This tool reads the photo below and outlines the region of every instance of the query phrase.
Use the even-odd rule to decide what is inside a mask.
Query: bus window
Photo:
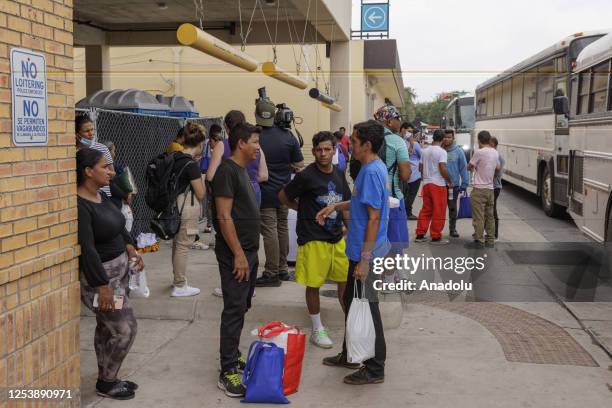
[[[511,84],[511,80],[509,79],[503,82],[502,107],[502,115],[509,115],[511,112],[511,101],[512,95]]]
[[[537,93],[537,110],[546,109],[552,109],[553,91],[553,85],[555,72],[554,61],[550,61],[545,63],[538,68]]]
[[[494,102],[494,92],[492,87],[487,89],[486,106],[486,115],[489,116],[493,116],[494,114],[494,108],[493,110]]]
[[[608,61],[594,67],[593,70],[591,99],[589,112],[598,113],[603,112],[607,110],[607,95],[608,79],[610,70],[609,67],[610,63]]]
[[[584,114],[588,113],[588,107],[591,76],[590,69],[580,73],[579,88],[578,107],[577,114]]]
[[[524,85],[523,112],[534,112],[536,109],[536,93],[537,85],[536,87],[537,75],[537,71],[532,70],[525,73],[524,81]]]
[[[481,97],[481,95],[486,92],[481,92],[478,94],[477,113],[478,117],[482,117],[486,116],[486,97]]]
[[[523,94],[523,74],[516,74],[512,79],[512,114],[519,114],[522,112]]]
[[[567,72],[567,61],[566,57],[560,57],[555,59],[555,63],[556,69],[557,74],[566,74]]]
[[[502,111],[502,83],[498,83],[498,84],[494,86],[495,97],[494,108],[494,116],[498,116],[501,115]]]

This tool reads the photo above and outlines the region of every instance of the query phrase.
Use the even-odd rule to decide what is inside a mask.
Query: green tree
[[[425,122],[431,125],[440,125],[444,115],[445,109],[449,101],[441,99],[437,99],[429,102],[420,102],[415,105],[415,118],[420,120],[421,122]]]
[[[415,100],[417,96],[413,88],[407,86],[404,90],[404,104],[401,108],[401,112],[405,120],[412,121],[416,118],[416,111]]]

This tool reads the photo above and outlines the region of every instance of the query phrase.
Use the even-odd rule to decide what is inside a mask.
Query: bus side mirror
[[[558,96],[553,98],[553,105],[554,113],[560,115],[565,115],[569,114],[569,101],[567,97],[565,96]]]

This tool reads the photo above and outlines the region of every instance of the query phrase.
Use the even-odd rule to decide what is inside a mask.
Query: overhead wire
[[[240,35],[242,44],[241,45],[241,51],[244,52],[247,44],[248,38],[251,32],[251,27],[256,9],[257,9],[258,0],[255,1],[247,29],[246,34],[243,33],[242,9],[240,0],[238,0],[239,15],[240,23]]]

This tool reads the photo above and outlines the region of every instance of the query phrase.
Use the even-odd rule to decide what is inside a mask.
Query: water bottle
[[[452,187],[450,188],[448,188],[448,198],[449,200],[453,200],[454,198],[454,188]]]
[[[134,257],[130,259],[129,264],[129,286],[130,290],[134,290],[139,287],[139,279],[137,269],[136,271],[137,258]]]

